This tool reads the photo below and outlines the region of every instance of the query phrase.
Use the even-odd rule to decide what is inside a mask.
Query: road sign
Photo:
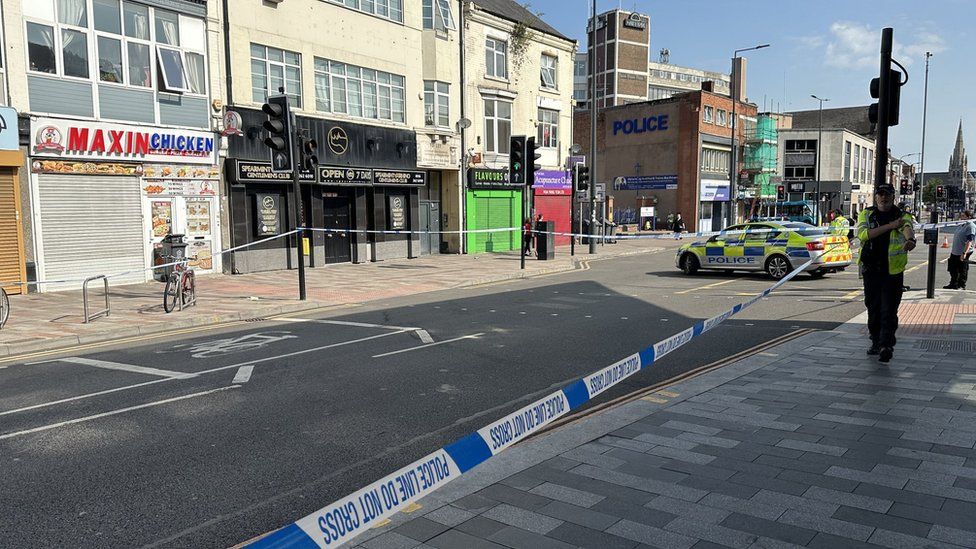
[[[606,188],[605,183],[594,183],[594,200],[598,202],[605,201],[606,195]]]

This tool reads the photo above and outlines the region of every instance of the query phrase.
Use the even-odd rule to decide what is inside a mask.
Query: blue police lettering
[[[363,524],[367,524],[381,514],[381,503],[380,496],[375,488],[374,490],[365,493],[358,498],[359,508],[363,517]]]
[[[751,257],[739,256],[713,256],[708,258],[708,263],[723,264],[745,264],[754,263],[755,259]]]
[[[621,132],[626,135],[657,131],[664,131],[668,129],[669,115],[660,115],[656,116],[651,116],[638,119],[613,121],[613,136]]]
[[[395,486],[393,481],[389,481],[381,487],[381,493],[385,509],[390,510],[399,504],[399,499],[397,496]]]
[[[323,539],[327,546],[359,527],[361,523],[357,512],[355,506],[351,501],[318,518],[318,524],[321,532],[324,534]]]

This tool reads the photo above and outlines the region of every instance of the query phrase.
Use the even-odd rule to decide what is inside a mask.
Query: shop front
[[[699,197],[699,220],[697,230],[705,232],[722,230],[727,209],[729,205],[730,187],[728,180],[707,179],[702,178],[700,182]]]
[[[536,172],[535,183],[533,187],[533,213],[536,219],[542,214],[544,220],[555,222],[555,233],[572,233],[572,181],[570,173],[564,170],[541,170]],[[570,237],[566,235],[556,235],[555,240],[555,245],[569,245]]]
[[[334,263],[378,261],[395,258],[417,257],[424,246],[418,231],[421,226],[420,195],[432,196],[429,173],[417,169],[416,135],[412,131],[297,116],[297,124],[318,146],[319,165],[315,171],[300,171],[302,212],[299,224],[294,219],[295,199],[291,174],[272,172],[268,149],[262,142],[264,114],[256,110],[236,108],[243,121],[244,135],[229,137],[229,157],[224,170],[229,186],[229,207],[232,224],[232,246],[253,245],[234,253],[224,268],[225,272],[244,273],[293,268],[297,263],[294,238],[271,238],[287,233],[298,225],[313,229],[306,232],[303,247],[305,265],[316,267]],[[415,231],[411,234],[384,234],[380,231]]]
[[[153,277],[149,267],[159,263],[160,240],[169,232],[187,235],[192,268],[206,273],[219,267],[220,234],[217,200],[217,178],[215,136],[211,132],[49,118],[33,118],[30,124],[31,211],[39,281],[53,281],[39,286],[40,291],[80,288],[82,279],[95,275],[125,273],[112,279],[113,284],[145,282]]]
[[[522,186],[510,184],[508,170],[477,168],[469,168],[468,173],[468,190],[466,194],[466,208],[467,230],[473,231],[510,228],[519,228],[523,223],[523,197]],[[520,246],[521,234],[520,230],[491,232],[471,232],[467,234],[467,253],[496,252],[518,250]]]
[[[420,254],[458,253],[460,249],[460,236],[457,232],[461,227],[461,199],[459,169],[459,159],[460,143],[456,135],[440,130],[426,128],[417,130],[417,147],[418,169],[427,170],[428,182],[426,186],[420,188],[419,213],[420,243]],[[442,234],[438,231],[456,231]]]

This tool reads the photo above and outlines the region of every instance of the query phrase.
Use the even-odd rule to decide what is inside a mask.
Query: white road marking
[[[240,387],[238,384],[225,387],[166,399],[124,408],[56,423],[21,431],[0,435],[0,440],[11,438],[18,436],[49,430],[68,425],[80,423],[127,412],[150,407],[193,398]]]
[[[252,365],[320,351],[331,348],[348,345],[404,333],[411,330],[400,330],[333,344],[287,353],[280,355],[247,361],[197,372],[197,376],[238,368],[245,365]],[[112,393],[141,387],[164,382],[171,381],[177,378],[164,378],[156,380],[110,389],[62,399],[55,401],[0,412],[0,416],[12,414],[85,399]]]
[[[89,366],[106,369],[123,371],[164,377],[178,379],[186,379],[196,377],[198,374],[158,369],[129,364],[77,357],[67,357],[54,360],[49,362],[64,362]]]
[[[373,328],[379,328],[395,330],[417,330],[420,328],[414,327],[405,327],[359,322],[319,319],[287,318],[276,319],[290,322],[315,323],[329,324],[347,326]]]
[[[253,365],[246,365],[240,367],[232,381],[232,383],[236,384],[240,384],[247,383],[252,375],[254,367]]]
[[[467,339],[476,339],[485,334],[483,332],[469,335],[425,345],[408,348],[390,352],[376,355],[373,355],[373,358],[378,358],[392,355],[411,351],[421,349],[425,349],[430,347]]]
[[[424,344],[430,344],[435,343],[433,339],[427,331],[422,329],[415,330],[415,332]]]

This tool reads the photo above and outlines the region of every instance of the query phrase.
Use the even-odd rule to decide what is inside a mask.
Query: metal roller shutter
[[[15,294],[21,293],[23,286],[5,284],[11,282],[22,282],[26,279],[23,252],[23,243],[20,228],[19,186],[16,179],[16,171],[11,168],[0,168],[0,282],[4,282],[4,288],[8,293]]]
[[[53,175],[43,174],[38,176],[38,197],[41,220],[41,242],[44,280],[80,279],[101,274],[109,275],[125,271],[136,271],[110,280],[111,285],[146,282],[144,236],[140,184],[140,178],[126,177]],[[81,288],[82,282],[73,280],[67,283],[43,285],[41,291]]]
[[[509,191],[483,191],[479,193],[469,193],[469,225],[474,229],[486,229],[520,227],[521,203],[521,193]],[[509,231],[505,232],[479,233],[471,234],[469,240],[469,253],[496,252],[515,250],[519,249],[521,235],[520,231]]]
[[[570,210],[571,204],[571,197],[567,195],[537,195],[534,197],[536,214],[543,214],[544,220],[555,221],[555,232],[563,233],[567,233],[571,232]],[[568,245],[571,237],[558,235],[555,238],[555,245]]]

